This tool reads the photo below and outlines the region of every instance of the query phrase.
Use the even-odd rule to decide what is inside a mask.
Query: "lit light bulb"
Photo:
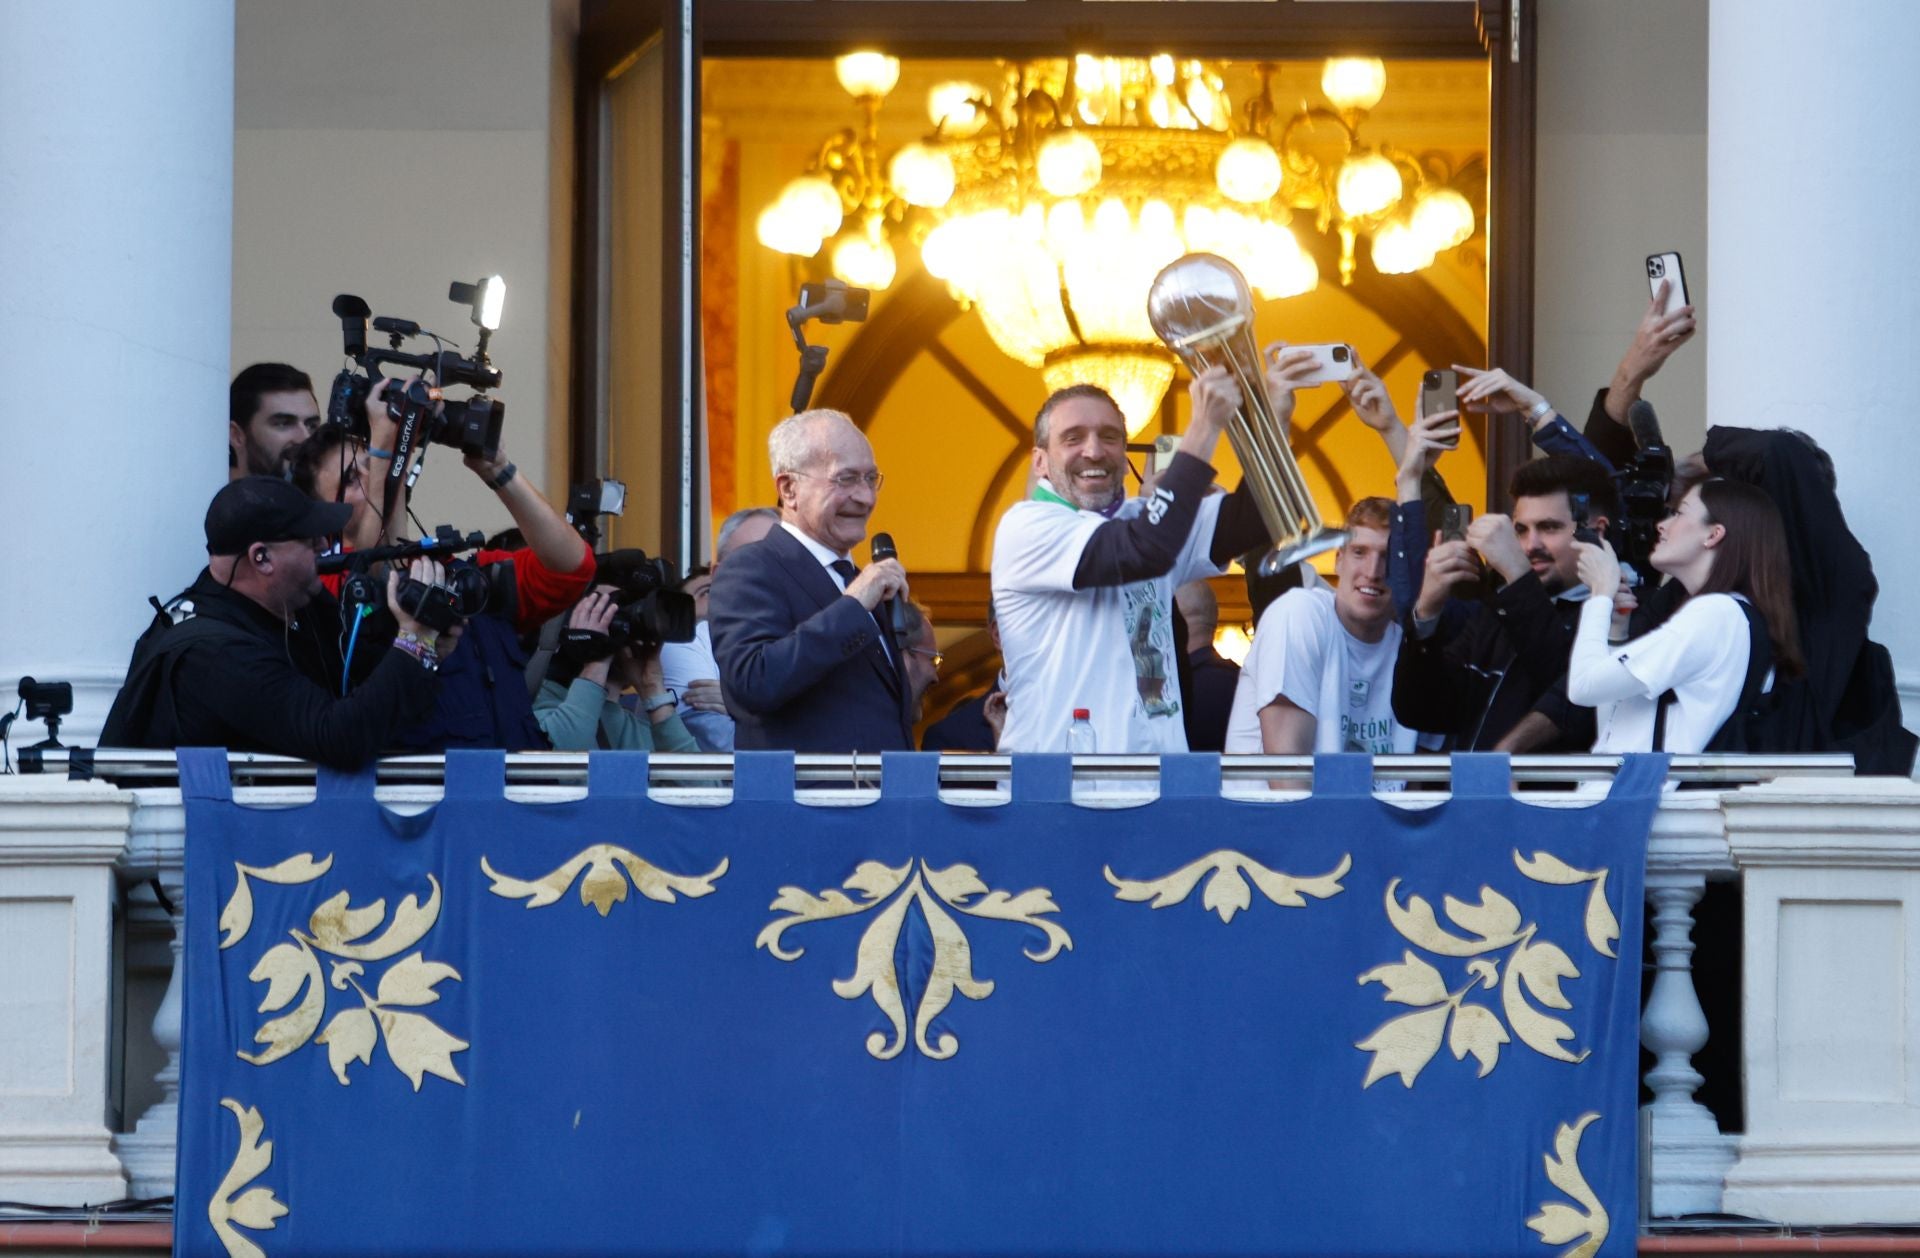
[[[1376,270],[1383,274],[1407,274],[1421,270],[1432,263],[1434,255],[1428,245],[1410,225],[1397,219],[1383,225],[1374,235],[1371,247],[1371,256]]]
[[[1116,198],[1106,198],[1096,209],[1093,220],[1093,233],[1099,248],[1109,252],[1126,247],[1132,232],[1132,222],[1124,204]]]
[[[857,99],[869,97],[884,97],[897,83],[899,75],[899,59],[877,51],[858,51],[836,58],[834,63],[836,76],[843,89]]]
[[[1252,648],[1252,640],[1244,627],[1234,624],[1220,626],[1216,629],[1213,641],[1214,650],[1221,656],[1238,665],[1243,665]]]
[[[1175,215],[1171,207],[1166,201],[1156,198],[1143,203],[1139,217],[1139,229],[1145,235],[1168,237],[1177,235]]]
[[[1232,200],[1245,204],[1260,204],[1269,200],[1280,190],[1283,172],[1279,156],[1267,141],[1255,137],[1243,137],[1233,141],[1219,157],[1216,167],[1216,182],[1221,192]]]
[[[756,220],[756,236],[761,244],[776,251],[800,256],[811,257],[817,254],[824,238],[809,233],[804,227],[796,225],[792,216],[782,204],[777,203],[763,209]]]
[[[880,231],[877,220],[870,224],[865,232],[848,235],[837,243],[832,254],[832,268],[836,276],[851,285],[877,291],[886,289],[894,279],[896,272],[896,258],[891,245]]]
[[[935,85],[928,93],[928,110],[930,121],[943,135],[956,138],[968,138],[980,131],[987,120],[987,114],[975,102],[989,98],[987,90],[974,83],[963,81],[948,81]]]
[[[843,220],[843,208],[839,192],[829,180],[820,176],[801,176],[790,181],[782,190],[775,205],[790,220],[791,234],[799,236],[810,235],[822,240],[839,233]]]
[[[1064,258],[1080,245],[1086,234],[1087,226],[1084,212],[1078,200],[1063,200],[1053,204],[1046,212],[1046,237],[1048,248],[1059,258]]]
[[[1051,195],[1061,198],[1079,196],[1097,185],[1101,177],[1102,159],[1098,145],[1088,136],[1072,130],[1060,130],[1042,143],[1037,160],[1037,173],[1040,184]]]
[[[1295,296],[1312,290],[1318,282],[1317,264],[1301,248],[1291,232],[1278,224],[1262,222],[1254,225],[1245,238],[1245,246],[1250,254],[1249,265],[1244,268],[1249,283],[1263,298],[1278,299]]]
[[[1385,94],[1386,73],[1383,61],[1378,58],[1348,57],[1328,59],[1324,65],[1321,83],[1322,91],[1337,111],[1343,113],[1371,110]]]
[[[1471,237],[1475,226],[1472,207],[1463,195],[1449,188],[1427,190],[1417,198],[1413,209],[1412,228],[1434,251],[1455,247]]]
[[[889,182],[908,204],[928,208],[938,208],[945,205],[952,195],[955,187],[955,172],[951,159],[946,152],[919,142],[912,142],[905,145],[894,154],[888,169]]]
[[[920,251],[922,264],[925,270],[935,278],[950,282],[958,275],[964,255],[964,237],[968,220],[964,217],[945,220],[934,227],[922,243]]]
[[[1341,211],[1349,217],[1359,218],[1386,210],[1398,201],[1402,193],[1401,175],[1393,162],[1380,153],[1358,153],[1343,162],[1337,177],[1336,195]]]

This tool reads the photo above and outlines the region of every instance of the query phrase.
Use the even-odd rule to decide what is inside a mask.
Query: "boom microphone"
[[[1628,408],[1627,421],[1637,447],[1642,451],[1666,447],[1654,407],[1643,399],[1635,399]]]
[[[905,650],[905,632],[904,612],[899,599],[886,599],[882,608],[886,616],[885,622],[893,632],[897,643]],[[879,532],[873,535],[870,546],[871,561],[898,560],[897,549],[889,533]]]

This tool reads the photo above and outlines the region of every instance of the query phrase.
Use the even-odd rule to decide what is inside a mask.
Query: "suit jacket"
[[[735,551],[715,572],[709,596],[709,626],[725,700],[736,721],[735,750],[788,749],[803,752],[913,750],[912,724],[903,677],[881,641],[879,623],[857,600],[845,596],[812,553],[783,528],[775,528],[765,539]]]

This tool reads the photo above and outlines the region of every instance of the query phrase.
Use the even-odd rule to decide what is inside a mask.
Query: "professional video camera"
[[[696,611],[693,597],[679,591],[678,567],[666,558],[650,557],[636,548],[598,556],[597,580],[618,586],[622,600],[608,628],[608,635],[622,645],[650,646],[668,642],[692,642],[695,633]]]
[[[1650,571],[1650,555],[1658,541],[1657,528],[1667,512],[1675,465],[1671,449],[1665,445],[1653,407],[1643,400],[1636,400],[1630,405],[1627,419],[1637,447],[1633,458],[1615,472],[1621,506],[1621,518],[1614,527],[1620,559],[1644,579]]]
[[[490,455],[497,450],[504,421],[504,404],[484,394],[501,383],[501,373],[489,362],[487,347],[491,333],[499,327],[505,286],[498,275],[471,284],[456,282],[449,287],[449,300],[469,306],[473,323],[481,329],[474,355],[465,358],[439,336],[413,321],[385,316],[371,318],[374,331],[388,335],[388,348],[370,347],[367,342],[367,322],[372,313],[366,301],[352,294],[339,294],[332,304],[333,313],[341,319],[345,353],[361,370],[344,369],[335,376],[327,409],[327,422],[345,427],[364,440],[367,434],[362,407],[382,379],[382,366],[400,366],[431,377],[431,385],[418,381],[409,390],[386,390],[389,415],[400,424],[390,479],[405,477],[413,451],[423,443],[439,444],[461,450],[466,455]],[[436,409],[433,391],[465,384],[476,391],[468,399],[446,400]],[[432,339],[436,348],[431,353],[411,353],[400,348],[407,339],[422,336]]]
[[[446,585],[429,585],[409,577],[401,583],[397,598],[406,614],[440,633],[461,621],[502,606],[511,606],[512,567],[508,564],[494,564],[484,568],[462,561],[448,563]],[[339,600],[349,622],[385,604],[385,584],[369,570],[379,562],[403,563],[416,557],[447,558],[483,547],[485,536],[476,530],[463,536],[450,526],[442,525],[431,538],[323,556],[315,564],[321,575],[347,573]]]

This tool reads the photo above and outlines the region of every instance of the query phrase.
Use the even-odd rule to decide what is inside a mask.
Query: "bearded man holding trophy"
[[[1236,267],[1215,255],[1194,253],[1166,267],[1148,295],[1153,328],[1192,372],[1192,420],[1170,464],[1142,497],[1126,498],[1126,423],[1112,397],[1094,385],[1075,385],[1054,392],[1035,419],[1032,495],[1006,512],[996,531],[990,579],[1008,680],[1007,716],[998,751],[1178,754],[1186,750],[1172,626],[1174,590],[1189,581],[1219,575],[1234,558],[1271,543],[1260,567],[1268,573],[1340,545],[1345,535],[1324,525],[1285,439],[1297,388],[1313,383],[1318,364],[1313,352],[1274,346],[1263,356],[1254,341],[1252,292]],[[1246,474],[1232,494],[1209,493],[1216,473],[1210,462],[1224,429]],[[1091,743],[1069,744],[1074,727],[1092,731]]]

